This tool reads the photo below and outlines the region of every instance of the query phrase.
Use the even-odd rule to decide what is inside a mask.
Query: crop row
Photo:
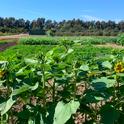
[[[20,43],[28,45],[56,45],[60,44],[64,41],[66,41],[67,44],[68,42],[68,44],[77,42],[83,44],[99,44],[112,43],[116,43],[117,41],[117,39],[113,37],[109,38],[111,37],[29,37],[25,38],[21,38],[19,41]]]
[[[86,36],[82,37],[38,37],[34,36],[33,38],[33,36],[25,38],[22,38],[18,41],[21,43],[27,45],[58,45],[63,43],[64,41],[67,44],[79,43],[83,45],[86,44],[108,44],[106,43],[113,44],[124,45],[124,35],[122,34],[120,35],[119,35],[116,37],[97,37],[93,36],[85,37]]]

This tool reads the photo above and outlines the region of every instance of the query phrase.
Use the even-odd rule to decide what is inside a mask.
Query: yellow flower
[[[116,73],[120,73],[124,72],[124,63],[120,62],[119,62],[115,65],[114,69]]]
[[[0,78],[2,78],[4,76],[5,72],[1,70],[0,71]]]
[[[92,77],[97,75],[97,73],[95,72],[91,72],[87,74],[88,77]]]

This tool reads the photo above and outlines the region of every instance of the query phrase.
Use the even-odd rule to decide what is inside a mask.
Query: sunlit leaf
[[[80,70],[87,71],[89,71],[89,66],[87,65],[82,65],[80,68]]]
[[[113,87],[116,83],[116,80],[114,79],[109,79],[107,77],[103,77],[93,80],[92,84],[93,83],[92,85],[95,89],[100,90],[100,89]]]
[[[12,95],[18,95],[29,90],[36,90],[38,88],[39,84],[40,83],[37,83],[33,86],[25,84],[18,89],[13,90]]]
[[[16,76],[23,74],[25,69],[27,68],[25,67],[24,67],[19,70],[18,71],[17,73],[16,71]]]
[[[0,86],[2,86],[2,84],[6,82],[6,80],[2,80],[4,81],[0,81]]]
[[[67,53],[69,54],[73,52],[74,50],[70,48]]]
[[[37,60],[31,59],[26,58],[25,61],[27,64],[37,64],[39,62]]]
[[[0,103],[0,107],[1,115],[4,115],[7,111],[8,113],[8,111],[16,101],[17,100],[13,100],[12,97],[11,95],[7,102],[5,102],[1,104]]]
[[[112,68],[112,64],[108,61],[106,61],[102,63],[102,66],[106,68],[111,69]]]
[[[58,103],[55,110],[54,119],[54,123],[52,124],[65,124],[70,118],[72,114],[76,113],[76,112],[79,107],[80,103],[77,101],[72,100],[71,102],[70,100],[70,102],[66,104],[63,102],[62,101]]]
[[[28,124],[35,124],[35,121],[34,120],[30,118],[28,121]]]

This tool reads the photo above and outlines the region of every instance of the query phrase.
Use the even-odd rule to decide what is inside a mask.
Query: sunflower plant
[[[117,57],[112,57],[94,58],[94,60],[89,60],[85,61],[72,58],[72,56],[74,53],[73,45],[67,45],[63,44],[63,45],[55,47],[51,50],[47,52],[41,52],[31,58],[21,58],[22,63],[18,60],[13,68],[10,67],[8,62],[0,62],[1,67],[0,72],[0,114],[1,124],[11,124],[9,123],[18,124],[56,124],[76,124],[80,123],[101,124],[123,124],[124,113],[124,82],[124,74],[123,76],[124,68],[124,64],[122,60]],[[16,66],[20,64],[22,66]]]

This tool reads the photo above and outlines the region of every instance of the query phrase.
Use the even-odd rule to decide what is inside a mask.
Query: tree
[[[16,19],[12,17],[6,18],[4,18],[0,17],[0,32],[5,33],[26,33],[43,35],[46,34],[63,35],[105,35],[110,36],[110,35],[114,36],[121,32],[124,32],[124,21],[119,21],[121,22],[117,23],[114,21],[109,20],[108,22],[104,21],[84,21],[80,19],[65,20],[58,22],[50,20],[45,20],[45,18],[39,18],[35,20],[31,21],[22,19]]]

